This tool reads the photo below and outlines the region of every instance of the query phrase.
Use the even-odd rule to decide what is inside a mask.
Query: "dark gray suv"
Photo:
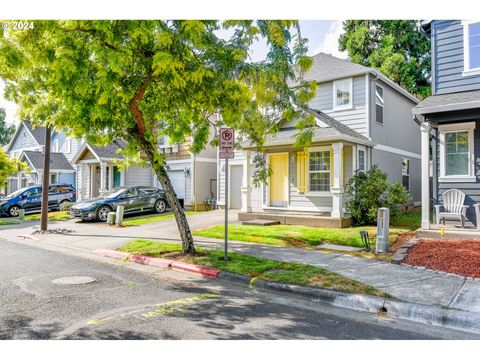
[[[164,191],[160,189],[152,187],[136,186],[132,187],[120,187],[114,188],[111,192],[99,197],[82,201],[74,205],[70,211],[70,215],[75,218],[79,218],[83,220],[91,220],[106,221],[109,211],[115,211],[118,205],[124,206],[124,214],[148,211],[153,211],[157,213],[163,213],[167,209],[168,205]]]

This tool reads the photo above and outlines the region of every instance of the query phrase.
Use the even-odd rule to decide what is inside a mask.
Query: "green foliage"
[[[69,201],[65,201],[59,205],[59,210],[63,212],[67,212],[71,209],[74,204],[74,203]]]
[[[343,22],[344,33],[339,37],[339,50],[348,52],[349,58],[356,63],[375,68],[407,90],[422,99],[431,94],[430,77],[431,65],[430,42],[426,37],[420,34],[417,21],[411,20],[348,20]]]
[[[287,283],[301,285],[307,285],[338,290],[347,292],[389,297],[389,295],[372,287],[357,281],[346,278],[340,275],[315,266],[293,263],[288,263],[267,259],[233,253],[229,252],[229,261],[223,261],[223,252],[214,250],[198,249],[200,256],[179,258],[179,260],[210,267],[230,272]],[[126,252],[150,256],[159,257],[165,256],[173,252],[177,253],[181,250],[181,246],[173,243],[158,242],[141,239],[135,239],[118,249],[118,251]],[[279,272],[268,272],[272,270],[276,270]]]
[[[346,209],[351,215],[355,225],[367,225],[376,223],[378,207],[386,207],[390,209],[390,215],[393,221],[398,214],[402,213],[402,206],[412,199],[409,193],[400,183],[389,184],[386,173],[382,171],[374,164],[367,172],[357,171],[353,177],[348,182],[345,189],[347,197]]]
[[[27,165],[23,162],[18,161],[18,159],[14,158],[9,158],[7,154],[4,152],[3,147],[0,146],[0,189],[4,187],[7,182],[8,178],[11,174],[15,174],[19,171],[28,169]]]
[[[6,120],[6,113],[4,108],[0,108],[0,146],[5,145],[9,143],[15,131],[15,126],[13,125],[7,125]]]

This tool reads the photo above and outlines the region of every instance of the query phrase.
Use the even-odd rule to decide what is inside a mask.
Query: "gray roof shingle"
[[[450,111],[476,108],[480,108],[480,90],[471,91],[431,96],[421,102],[412,109],[413,114],[425,114],[446,111]]]
[[[95,153],[99,158],[110,159],[122,159],[125,157],[120,153],[117,152],[125,148],[125,143],[121,140],[117,139],[112,142],[112,144],[109,144],[105,146],[94,146],[90,144],[89,145],[90,147]]]
[[[63,153],[58,153],[52,152],[50,155],[50,170],[74,170],[73,166],[70,163]],[[43,169],[44,161],[44,153],[39,151],[23,151],[23,153],[31,164],[37,171]]]
[[[313,132],[314,132],[313,137],[314,141],[321,141],[323,137],[326,139],[339,138],[339,139],[346,136],[350,138],[354,141],[356,140],[361,143],[374,145],[369,139],[324,113],[318,110],[313,109],[309,109],[306,111],[313,115],[319,120],[327,126],[325,127],[315,126]],[[296,135],[301,131],[297,129],[286,128],[279,131],[274,135],[267,135],[265,144],[266,146],[273,145],[278,142],[287,143],[293,145],[296,140]],[[251,148],[253,145],[246,141],[242,143],[244,148]]]

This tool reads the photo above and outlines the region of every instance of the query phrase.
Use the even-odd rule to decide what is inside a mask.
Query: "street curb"
[[[204,266],[192,264],[184,262],[146,256],[121,252],[113,250],[95,250],[93,252],[102,256],[123,260],[124,258],[137,263],[163,268],[171,268],[197,274],[203,277],[207,277],[215,280],[220,272],[220,270]]]
[[[40,241],[40,239],[32,235],[24,234],[20,235],[17,235],[17,237],[22,238],[26,240],[36,241]]]
[[[379,313],[397,318],[436,326],[440,326],[457,330],[480,334],[480,314],[456,309],[446,309],[438,306],[422,304],[367,295],[345,293],[340,291],[287,284],[239,274],[223,271],[216,269],[183,262],[132,254],[110,250],[95,250],[94,253],[104,256],[119,259],[128,259],[135,262],[163,268],[172,268],[193,273],[205,277],[222,280],[254,289],[260,290],[292,293],[308,297],[314,302],[319,302],[342,308],[358,311],[373,313]]]
[[[309,297],[313,301],[320,302],[347,309],[365,312],[378,313],[410,321],[423,323],[436,326],[440,326],[458,330],[480,334],[480,313],[474,313],[466,311],[454,309],[445,309],[438,306],[421,304],[410,302],[366,295],[342,293],[338,291],[325,289],[300,286],[253,278],[243,275],[221,271],[217,278],[252,288],[256,288],[262,290],[270,290],[297,294]]]

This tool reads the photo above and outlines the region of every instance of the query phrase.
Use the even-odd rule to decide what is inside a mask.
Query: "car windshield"
[[[26,188],[22,188],[22,189],[17,190],[14,192],[6,196],[5,199],[11,199],[16,197],[22,193],[26,190]]]
[[[105,198],[114,198],[118,196],[127,190],[124,188],[114,188],[114,189],[104,195]]]

